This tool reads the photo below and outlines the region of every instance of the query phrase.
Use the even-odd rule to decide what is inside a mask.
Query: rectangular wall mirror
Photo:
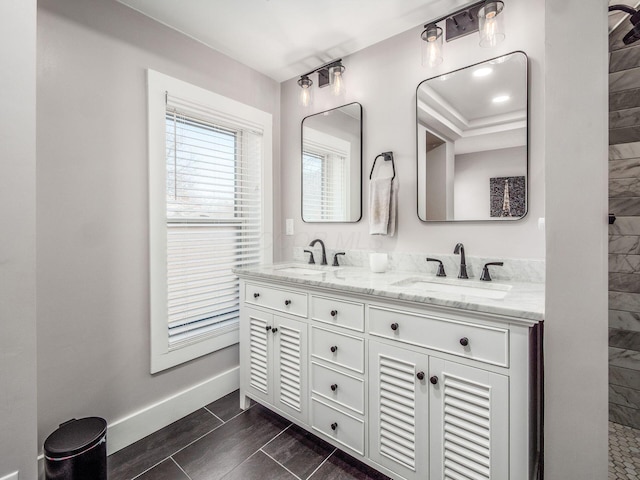
[[[458,221],[517,220],[526,215],[528,188],[528,90],[527,57],[523,52],[515,52],[491,60],[423,81],[417,87],[417,163],[418,217],[424,221]]]
[[[302,122],[302,219],[306,222],[358,222],[362,215],[362,106],[358,103],[352,103],[337,108],[305,117]]]

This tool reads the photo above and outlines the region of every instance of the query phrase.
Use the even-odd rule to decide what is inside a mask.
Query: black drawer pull
[[[392,323],[391,326],[390,326],[393,331],[397,331],[399,327],[398,323]]]
[[[338,347],[336,346],[331,346],[330,349],[332,353],[336,353],[338,349]]]
[[[336,384],[332,384],[331,387],[330,387],[333,392],[334,392],[338,389],[338,385]]]
[[[331,429],[334,431],[336,431],[338,426],[339,425],[335,422],[331,424]]]
[[[261,295],[257,292],[255,292],[253,295],[254,298],[256,299]]]
[[[460,344],[464,347],[468,346],[469,342],[468,338],[466,337],[464,337],[459,340]]]
[[[278,328],[273,328],[272,331],[272,333],[276,333],[278,330]]]
[[[425,376],[425,373],[421,371],[416,374],[416,377],[420,380],[424,380]]]
[[[265,328],[267,332],[271,330],[273,328],[270,326],[266,326]]]
[[[287,306],[291,304],[293,302],[290,300],[285,300],[285,306]]]
[[[438,382],[438,378],[437,376],[434,376],[430,377],[430,383],[434,385],[436,385]]]
[[[338,313],[337,310],[331,310],[330,314],[332,317],[336,317]]]

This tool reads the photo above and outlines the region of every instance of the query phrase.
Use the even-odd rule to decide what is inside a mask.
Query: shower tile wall
[[[629,29],[625,21],[621,28],[616,29],[610,36],[609,93],[609,211],[617,216],[615,224],[609,227],[609,415],[611,421],[640,429],[640,45],[625,46],[620,40]]]

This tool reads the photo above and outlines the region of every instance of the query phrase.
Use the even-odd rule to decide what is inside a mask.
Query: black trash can
[[[73,419],[64,423],[46,439],[44,444],[45,464],[45,480],[107,480],[106,432],[107,424],[104,419],[97,417],[89,417],[78,420]]]

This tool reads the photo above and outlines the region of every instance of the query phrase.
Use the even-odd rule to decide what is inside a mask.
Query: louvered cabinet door
[[[376,342],[369,341],[369,366],[370,370],[369,401],[370,446],[369,457],[374,461],[401,475],[408,480],[426,480],[428,473],[428,370],[428,356]]]
[[[268,403],[272,402],[273,389],[272,356],[272,339],[273,315],[248,308],[245,308],[241,326],[241,350],[243,370],[242,375],[244,386],[247,392],[252,394],[256,399],[261,399]]]
[[[509,424],[508,377],[483,370],[431,357],[430,362],[430,377],[437,377],[437,383],[430,391],[430,480],[509,480]]]
[[[306,323],[290,319],[274,316],[274,323],[277,330],[273,333],[275,370],[274,381],[274,396],[275,406],[302,422],[307,423],[308,400],[307,373],[307,327]]]

